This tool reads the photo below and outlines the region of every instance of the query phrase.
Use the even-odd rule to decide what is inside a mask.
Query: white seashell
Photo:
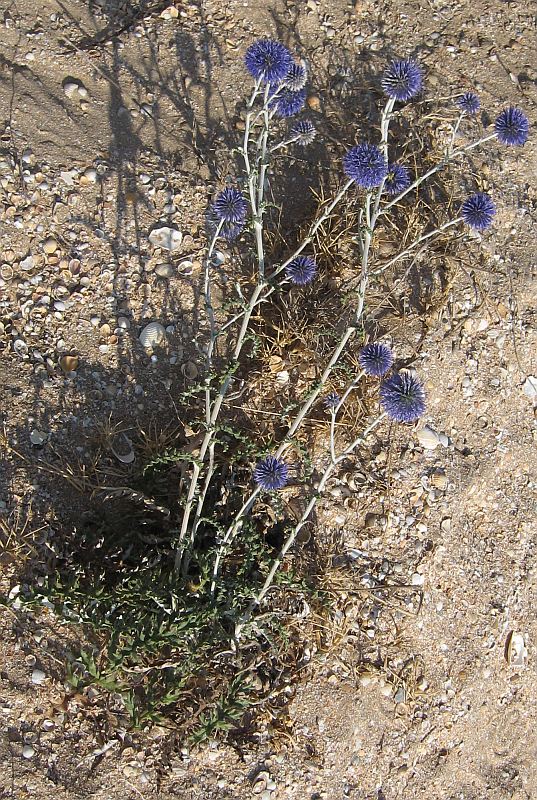
[[[145,350],[150,350],[162,343],[166,337],[165,329],[159,322],[151,322],[143,328],[139,336],[139,340]]]
[[[523,391],[526,396],[533,402],[537,402],[537,377],[530,375],[526,379],[523,385]]]
[[[75,83],[76,82],[67,81],[63,86],[64,93],[70,98],[79,91],[79,84]]]
[[[215,250],[212,257],[212,264],[215,266],[219,266],[224,263],[225,259],[225,255],[221,251]]]
[[[177,250],[181,245],[183,236],[181,232],[176,229],[166,226],[162,226],[151,231],[149,235],[149,240],[155,247],[159,247],[166,250],[173,251]]]
[[[95,168],[87,168],[83,173],[85,178],[89,181],[93,183],[97,181],[98,174]]]
[[[31,678],[32,683],[37,684],[41,684],[45,680],[46,676],[44,672],[42,670],[38,669],[34,669],[32,673]]]
[[[522,635],[511,631],[511,632],[508,636],[506,646],[506,654],[507,660],[510,666],[517,669],[524,668],[527,663],[528,653],[523,636]]]
[[[424,427],[417,431],[417,438],[420,445],[426,449],[434,450],[441,442],[439,435],[429,426],[425,425]]]
[[[124,464],[128,464],[132,463],[135,459],[135,453],[132,447],[132,442],[124,433],[123,436],[129,448],[128,452],[124,454],[117,452],[111,445],[110,448],[113,454],[120,462]]]
[[[193,262],[189,260],[184,260],[179,263],[178,269],[183,275],[187,276],[192,274],[193,268]]]

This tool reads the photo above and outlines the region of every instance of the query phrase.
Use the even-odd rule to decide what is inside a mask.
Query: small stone
[[[62,370],[66,373],[73,372],[78,368],[79,362],[79,357],[75,355],[65,355],[60,358],[60,366]]]
[[[25,341],[19,338],[13,342],[13,348],[16,354],[22,357],[26,356],[28,352],[28,347]]]
[[[159,277],[168,278],[172,277],[174,272],[173,267],[169,264],[161,263],[157,264],[154,271]]]
[[[25,745],[22,750],[22,756],[26,759],[30,759],[34,756],[35,752],[34,748],[30,745]]]
[[[171,5],[160,13],[160,17],[165,20],[176,19],[180,15],[178,10],[175,6]]]
[[[525,395],[529,399],[534,403],[537,402],[537,377],[530,375],[526,379],[523,385],[523,391]]]
[[[316,95],[310,95],[307,99],[307,104],[310,109],[317,112],[321,112],[321,105],[320,98]]]
[[[34,669],[31,676],[32,683],[39,685],[40,684],[45,680],[46,676],[44,672],[42,670],[38,669]]]
[[[69,171],[60,171],[60,178],[66,185],[70,187],[74,186],[74,178],[77,174],[75,170],[71,170]]]
[[[63,312],[66,310],[66,306],[64,302],[62,301],[55,301],[53,305],[54,309],[59,312]]]
[[[405,690],[403,686],[400,686],[397,690],[394,697],[394,702],[397,703],[401,703],[405,701],[406,697],[406,695]]]
[[[31,270],[33,268],[34,264],[34,259],[32,255],[30,255],[25,258],[21,260],[19,265],[22,270],[27,271]]]
[[[422,586],[424,583],[424,576],[418,573],[413,573],[411,577],[411,582],[412,586]]]
[[[198,370],[196,366],[193,362],[189,361],[182,365],[181,370],[182,374],[189,380],[194,380],[198,374]]]
[[[46,254],[52,254],[56,251],[58,247],[58,242],[52,237],[48,237],[50,238],[46,239],[43,245],[43,249]]]
[[[172,252],[178,249],[181,245],[183,237],[181,232],[174,228],[166,226],[155,228],[149,233],[149,242],[155,246]]]
[[[47,438],[47,434],[34,428],[30,434],[30,440],[33,446],[42,446],[45,442]]]

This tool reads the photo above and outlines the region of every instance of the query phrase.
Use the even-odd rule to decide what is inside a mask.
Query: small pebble
[[[157,264],[154,271],[159,277],[168,278],[172,276],[174,272],[173,267],[169,264],[161,263]]]
[[[33,446],[42,446],[47,438],[47,434],[34,428],[30,434],[30,440]]]
[[[42,670],[38,669],[34,669],[31,676],[32,683],[39,685],[40,684],[45,680],[46,676],[44,672]]]
[[[148,239],[152,245],[172,252],[176,250],[181,246],[183,237],[182,233],[176,229],[166,226],[155,228],[150,232]]]
[[[96,169],[92,168],[89,168],[84,171],[83,175],[86,179],[88,182],[95,183],[97,180],[98,175]]]
[[[30,759],[34,756],[35,752],[34,748],[30,745],[25,745],[22,750],[22,754],[25,759]]]

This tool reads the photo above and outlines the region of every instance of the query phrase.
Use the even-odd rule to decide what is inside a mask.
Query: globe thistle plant
[[[393,421],[405,423],[412,423],[422,416],[425,410],[425,394],[423,385],[419,379],[410,372],[405,371],[396,373],[385,380],[380,387],[380,402],[384,410]]]
[[[270,455],[257,464],[254,471],[254,478],[259,487],[266,491],[272,491],[281,489],[288,483],[289,473],[288,465],[282,460]]]
[[[287,88],[282,88],[270,102],[270,106],[279,117],[287,118],[295,115],[303,108],[306,97],[306,92],[302,89],[298,91],[293,91]]]
[[[422,86],[422,74],[421,69],[417,63],[409,58],[404,60],[393,60],[384,73],[381,82],[383,90],[387,96],[395,100],[401,101],[405,101],[416,95],[420,90]]]
[[[387,345],[376,342],[370,343],[363,347],[359,355],[359,361],[360,365],[367,375],[371,376],[380,377],[386,374],[393,364],[394,358],[391,350]]]
[[[260,39],[251,45],[247,50],[244,59],[245,66],[252,76],[257,80],[261,79],[269,83],[279,83],[285,79],[293,63],[292,57],[290,52],[285,46],[278,42],[270,39]]]
[[[234,225],[241,225],[244,223],[248,209],[248,205],[246,200],[241,192],[235,188],[227,187],[217,196],[212,208],[213,214],[216,219],[225,223],[230,223]]]
[[[296,115],[304,105],[306,71],[283,45],[265,38],[249,47],[244,61],[255,82],[246,112],[241,152],[244,169],[244,198],[238,190],[229,190],[216,199],[214,211],[221,236],[232,238],[244,228],[250,207],[256,284],[237,285],[241,310],[221,326],[211,303],[211,243],[204,273],[204,297],[210,329],[206,353],[207,373],[211,378],[205,385],[204,433],[198,462],[192,465],[176,551],[176,573],[180,574],[183,556],[187,563],[198,525],[203,526],[210,488],[215,486],[220,459],[214,458],[219,441],[216,437],[220,408],[230,408],[227,395],[251,335],[251,324],[266,302],[286,284],[306,287],[317,275],[316,261],[305,252],[324,235],[323,225],[337,214],[336,207],[354,184],[365,190],[363,197],[352,199],[358,203],[356,235],[352,235],[353,255],[358,262],[352,285],[358,290],[344,295],[345,313],[322,322],[333,327],[338,341],[305,392],[299,392],[299,409],[288,416],[289,405],[279,406],[274,431],[285,430],[275,452],[259,461],[253,471],[256,488],[227,508],[239,507],[233,518],[225,517],[225,530],[219,532],[209,594],[216,599],[220,564],[243,527],[244,518],[254,509],[260,490],[274,492],[289,484],[289,468],[283,459],[287,447],[301,437],[300,426],[313,421],[308,412],[321,401],[328,412],[329,432],[325,457],[318,460],[314,487],[302,489],[305,502],[299,518],[286,527],[284,543],[262,578],[262,586],[252,587],[251,600],[234,627],[236,637],[271,589],[283,561],[304,525],[311,524],[312,513],[333,475],[386,417],[400,423],[414,423],[426,410],[423,382],[410,371],[393,372],[393,354],[388,346],[378,341],[367,344],[358,354],[362,374],[378,378],[381,413],[370,416],[353,439],[347,426],[336,426],[337,412],[358,383],[351,379],[340,395],[326,389],[344,374],[343,356],[359,332],[376,314],[369,306],[368,288],[371,280],[407,254],[462,222],[479,231],[489,227],[496,212],[491,197],[481,192],[465,199],[460,214],[436,226],[417,226],[426,231],[406,244],[406,231],[401,231],[405,245],[393,256],[371,269],[371,257],[379,255],[373,240],[391,207],[412,190],[416,190],[437,173],[492,137],[508,145],[524,144],[529,134],[529,121],[520,109],[509,107],[496,119],[495,132],[468,144],[455,145],[456,133],[466,116],[479,111],[479,98],[472,92],[461,93],[456,101],[460,112],[453,124],[450,144],[435,164],[427,157],[425,170],[415,176],[395,159],[389,162],[388,154],[397,152],[390,128],[395,103],[410,100],[422,90],[422,69],[413,59],[391,61],[380,79],[386,96],[378,137],[352,147],[342,160],[346,179],[332,198],[323,199],[319,213],[293,251],[274,264],[274,247],[266,251],[267,235],[264,222],[273,204],[280,208],[279,200],[267,201],[272,179],[271,156],[295,141],[304,146],[314,140],[316,129],[309,120],[297,120],[284,138],[274,131],[283,127],[275,118]],[[216,343],[222,330],[231,332],[233,344],[223,383],[214,380]],[[397,282],[406,280],[409,270],[402,270]],[[410,148],[420,164],[418,148]],[[346,314],[349,297],[353,307]]]
[[[501,112],[495,122],[495,132],[498,139],[502,144],[513,146],[522,146],[527,141],[529,133],[529,120],[521,109],[511,106]]]
[[[405,190],[410,184],[410,174],[407,168],[399,164],[393,163],[388,165],[388,170],[384,184],[384,189],[388,195],[393,196],[398,194]]]
[[[388,164],[383,154],[379,148],[374,145],[367,143],[362,143],[352,148],[345,156],[343,163],[345,172],[349,178],[355,181],[358,186],[366,189],[370,189],[380,185],[388,173]]]
[[[284,86],[294,92],[299,91],[305,87],[307,76],[307,72],[305,68],[302,64],[293,63],[290,68],[288,73],[283,81]]]
[[[475,93],[471,92],[466,92],[457,99],[457,104],[461,111],[467,114],[471,115],[475,115],[478,111],[480,107],[480,102],[479,98]]]
[[[311,257],[299,255],[290,262],[285,268],[286,275],[289,280],[296,285],[302,286],[311,282],[315,276],[317,270],[317,266],[315,262]]]
[[[291,128],[291,137],[295,139],[299,145],[306,146],[313,142],[317,133],[316,129],[312,122],[308,120],[300,120]]]
[[[486,230],[491,224],[496,211],[495,205],[489,195],[482,193],[477,193],[470,196],[462,205],[461,212],[464,221],[471,227],[477,230]]]

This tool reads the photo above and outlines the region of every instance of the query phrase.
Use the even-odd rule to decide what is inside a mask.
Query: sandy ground
[[[523,151],[494,149],[465,176],[470,185],[492,191],[500,211],[492,234],[483,237],[481,271],[474,273],[465,258],[446,307],[435,317],[421,348],[418,367],[428,386],[427,424],[447,438],[432,450],[415,436],[397,439],[392,454],[395,473],[387,517],[340,511],[347,542],[384,573],[391,568],[423,592],[422,607],[388,608],[382,642],[383,669],[371,666],[376,639],[348,640],[310,666],[291,703],[286,735],[265,730],[243,749],[217,743],[192,754],[166,751],[166,730],[135,736],[113,726],[113,711],[85,696],[65,698],[62,681],[62,648],[76,645],[72,634],[44,616],[3,614],[0,648],[1,690],[0,797],[48,800],[143,798],[338,798],[458,800],[526,800],[537,796],[535,681],[537,623],[535,419],[526,379],[536,373],[535,286],[537,66],[535,62],[535,17],[529,4],[496,0],[457,3],[305,1],[177,3],[179,15],[166,20],[155,13],[129,33],[121,31],[124,13],[117,2],[5,0],[0,4],[1,214],[0,330],[2,415],[10,443],[31,461],[36,455],[29,434],[43,433],[45,460],[85,458],[88,439],[110,414],[132,418],[170,411],[170,399],[191,375],[205,207],[214,190],[235,169],[227,148],[234,142],[244,84],[241,53],[258,36],[273,34],[307,58],[311,66],[311,113],[322,133],[348,146],[363,123],[364,95],[389,56],[414,53],[426,66],[428,94],[441,99],[462,88],[480,91],[486,125],[509,101],[524,107],[534,131]],[[54,526],[54,511],[81,503],[57,478],[3,455],[1,499],[5,515],[33,500],[45,525]],[[181,246],[171,259],[148,245],[148,230],[165,218],[184,232]],[[137,345],[138,332],[152,319],[167,327],[166,343],[152,362]],[[315,162],[295,165],[299,180],[315,187],[321,169],[333,168],[322,145]],[[521,637],[527,651],[517,667],[510,644]],[[76,356],[75,375],[65,376],[57,360]],[[14,179],[8,154],[14,154],[27,180]],[[334,527],[334,508],[328,506],[323,524]]]

